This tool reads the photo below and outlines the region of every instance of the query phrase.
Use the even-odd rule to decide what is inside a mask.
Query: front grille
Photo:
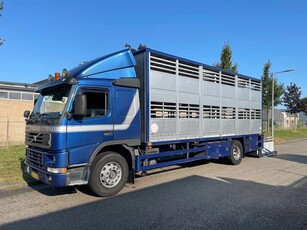
[[[26,135],[26,144],[30,146],[41,147],[49,148],[51,145],[51,135],[48,133],[43,133],[27,132]]]
[[[44,154],[41,152],[37,150],[29,149],[27,149],[26,158],[27,163],[38,168],[43,169],[44,161]]]

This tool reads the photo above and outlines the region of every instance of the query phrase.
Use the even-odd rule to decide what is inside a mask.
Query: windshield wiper
[[[45,122],[47,125],[51,125],[51,121],[48,119],[48,115],[45,113],[41,114],[39,116],[39,121]]]
[[[50,125],[52,124],[50,120],[49,121],[48,116],[45,112],[44,114],[32,114],[28,120],[27,123],[28,124],[43,123],[47,123],[45,124]]]
[[[27,119],[27,124],[32,124],[37,123],[39,119],[38,118],[38,114],[31,114],[28,120]]]

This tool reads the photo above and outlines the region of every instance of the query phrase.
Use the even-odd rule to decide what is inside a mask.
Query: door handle
[[[113,136],[113,132],[111,131],[105,131],[104,134],[104,136]]]

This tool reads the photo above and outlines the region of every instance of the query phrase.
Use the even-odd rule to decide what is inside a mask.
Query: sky
[[[187,1],[177,0],[157,0],[153,1],[139,0],[120,1],[90,0],[2,0],[4,4],[4,9],[0,18],[0,38],[6,40],[4,45],[0,46],[0,81],[24,83],[33,83],[47,78],[50,73],[61,72],[63,68],[71,69],[83,61],[90,60],[123,49],[126,42],[136,49],[140,43],[153,49],[206,64],[211,65],[219,61],[222,48],[225,42],[229,41],[233,54],[233,61],[238,64],[239,73],[256,78],[261,78],[264,64],[270,60],[272,64],[270,72],[277,72],[288,69],[294,69],[294,71],[275,75],[278,81],[286,86],[292,82],[301,88],[303,98],[307,96],[307,0],[255,0],[251,1],[233,0],[191,0]]]

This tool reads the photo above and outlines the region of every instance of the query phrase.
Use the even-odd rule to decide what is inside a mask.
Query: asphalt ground
[[[239,166],[233,166],[214,161],[205,161],[177,166],[168,167],[150,172],[147,177],[138,177],[135,184],[128,184],[119,195],[109,198],[101,198],[91,195],[84,187],[54,188],[41,184],[13,190],[0,189],[0,229],[161,229],[300,229],[307,229],[307,140],[276,145],[278,156],[261,158],[253,157],[245,157]]]

